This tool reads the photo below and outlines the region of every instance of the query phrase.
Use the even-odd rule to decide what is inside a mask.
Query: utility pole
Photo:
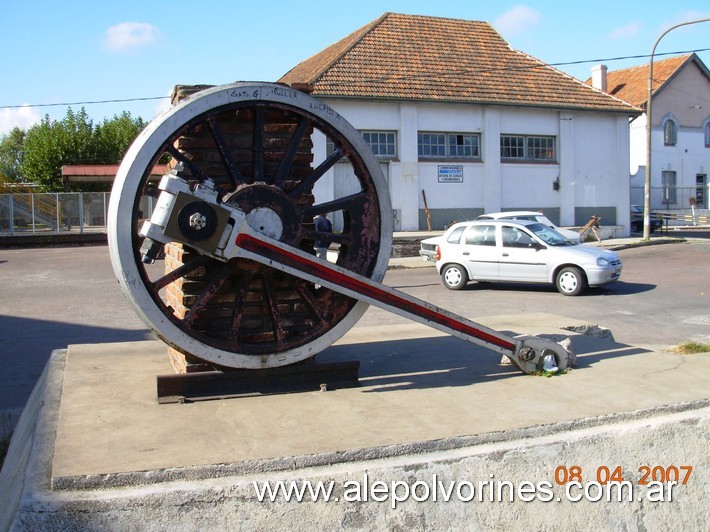
[[[653,47],[650,59],[648,85],[648,93],[646,105],[646,117],[647,121],[646,128],[646,165],[644,195],[644,211],[643,240],[650,240],[651,183],[651,154],[652,122],[652,106],[653,84],[653,62],[656,49],[662,38],[671,31],[679,27],[705,22],[709,22],[710,18],[706,18],[680,23],[671,27],[662,34],[656,41]]]

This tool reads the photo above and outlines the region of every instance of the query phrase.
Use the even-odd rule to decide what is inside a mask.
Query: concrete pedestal
[[[566,328],[584,324],[558,316],[534,314],[478,320],[489,327],[521,333],[570,334],[580,366],[565,375],[548,378],[522,375],[511,366],[499,366],[499,355],[416,324],[387,327],[357,327],[319,356],[323,361],[361,360],[361,388],[254,397],[161,406],[156,400],[155,375],[171,372],[164,345],[154,342],[78,345],[55,351],[18,424],[0,481],[0,530],[99,529],[203,530],[208,529],[292,529],[307,524],[309,529],[525,529],[708,529],[708,520],[703,501],[707,494],[710,405],[707,382],[710,360],[708,355],[679,355],[615,343],[612,339],[570,333]],[[658,489],[673,500],[653,501],[653,485],[645,486],[657,465],[668,478],[678,470],[687,483]],[[629,486],[621,501],[596,498],[605,474],[616,471]],[[259,495],[268,480],[275,491],[279,481],[306,489],[302,502],[287,501],[283,491],[260,503]],[[327,502],[323,491],[315,502],[304,480],[314,489],[333,487]]]

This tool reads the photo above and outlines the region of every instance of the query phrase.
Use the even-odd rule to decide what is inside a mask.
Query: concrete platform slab
[[[240,493],[228,504],[244,504],[246,483],[255,478],[336,478],[377,469],[383,478],[412,475],[413,480],[431,468],[451,477],[480,476],[509,454],[531,453],[510,471],[511,478],[528,473],[530,480],[551,479],[557,466],[590,463],[589,448],[602,453],[590,458],[600,465],[637,468],[650,459],[669,467],[684,459],[696,465],[696,493],[707,492],[708,436],[710,356],[680,355],[616,343],[613,339],[570,333],[568,329],[585,323],[555,315],[529,314],[478,319],[483,325],[517,334],[569,335],[578,356],[579,367],[564,375],[548,378],[523,375],[512,367],[499,365],[500,356],[417,324],[382,327],[356,327],[318,357],[323,361],[361,360],[361,388],[252,397],[185,404],[158,405],[154,376],[171,372],[163,343],[143,342],[69,346],[65,355],[57,353],[49,388],[61,401],[40,431],[50,455],[46,468],[34,466],[35,484],[26,479],[20,523],[40,523],[38,516],[55,496],[62,500],[52,516],[73,515],[84,504],[97,504],[89,512],[110,524],[104,499],[126,497],[130,508],[146,497],[155,507],[157,489],[172,510],[155,510],[178,521],[179,494],[196,489],[200,494],[220,492],[221,501],[235,490]],[[634,449],[634,442],[651,438],[648,431],[658,430],[665,439],[642,451]],[[447,469],[446,465],[473,457],[482,461],[472,470]],[[379,508],[371,520],[363,515],[356,529],[386,524]],[[469,522],[486,523],[489,517],[472,521],[466,512],[450,518],[452,527]],[[338,511],[329,507],[323,526],[332,528],[338,521]],[[28,492],[42,500],[40,513],[31,509]],[[625,442],[618,457],[612,452],[614,439]],[[687,444],[688,456],[679,454],[678,436]],[[201,508],[197,522],[208,518],[213,510]],[[425,513],[425,506],[408,511],[407,518]],[[243,515],[261,515],[258,505]],[[688,522],[699,523],[703,518],[693,514]],[[43,403],[34,401],[38,417]],[[638,457],[629,462],[629,449]],[[135,515],[151,515],[142,508]],[[185,483],[203,482],[199,488]],[[673,515],[671,506],[662,515]]]
[[[362,388],[254,397],[191,404],[157,405],[154,376],[171,372],[162,342],[144,342],[69,346],[52,474],[55,485],[81,483],[81,478],[131,472],[180,468],[200,465],[270,460],[285,457],[338,453],[396,445],[432,441],[572,420],[707,398],[710,357],[676,355],[617,344],[612,341],[573,334],[580,367],[563,376],[548,378],[525,376],[511,366],[499,366],[500,357],[481,348],[416,324],[356,329],[320,356],[321,361],[360,359]],[[565,332],[550,326],[550,317],[545,326],[533,318],[531,325],[517,327],[519,334]],[[488,320],[502,326],[506,319]]]

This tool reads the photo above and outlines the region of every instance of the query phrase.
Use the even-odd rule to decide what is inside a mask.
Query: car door
[[[492,224],[476,224],[468,227],[464,233],[461,241],[462,249],[461,257],[465,264],[469,272],[470,277],[475,280],[498,280],[498,264],[499,254],[497,243],[496,225]]]
[[[502,280],[539,282],[547,282],[548,249],[522,227],[503,225],[501,229],[501,250],[499,264],[499,275]]]

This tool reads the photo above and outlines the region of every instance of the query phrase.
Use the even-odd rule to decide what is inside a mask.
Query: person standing
[[[332,233],[332,225],[329,219],[324,216],[319,214],[314,219],[315,231],[318,233]],[[324,260],[327,260],[327,253],[330,242],[317,235],[314,245],[315,252],[317,257]]]

